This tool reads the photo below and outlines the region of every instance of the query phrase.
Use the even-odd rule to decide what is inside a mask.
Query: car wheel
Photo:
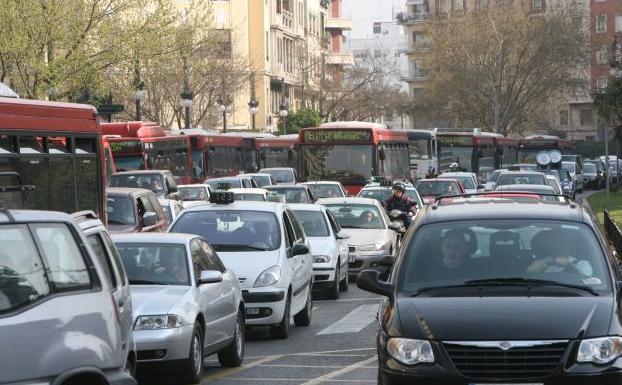
[[[340,293],[339,289],[340,285],[340,278],[341,274],[340,269],[340,261],[337,261],[337,265],[335,271],[335,276],[334,281],[329,289],[326,290],[325,294],[328,299],[333,299],[335,300],[339,298],[339,293]]]
[[[195,322],[194,329],[189,352],[189,358],[185,360],[184,359],[181,376],[182,378],[181,382],[184,383],[195,384],[201,381],[204,369],[203,366],[204,362],[203,347],[203,333],[199,324]]]
[[[291,298],[289,294],[287,298],[283,317],[280,323],[276,326],[271,327],[270,331],[272,338],[283,339],[287,339],[289,334],[290,318],[290,314]]]
[[[234,339],[230,346],[222,350],[218,353],[218,359],[221,365],[225,367],[236,367],[242,365],[245,350],[244,321],[244,317],[241,311],[239,309],[237,317],[237,321],[234,333]]]
[[[312,316],[313,305],[311,288],[309,286],[305,308],[300,312],[294,316],[294,321],[296,326],[301,327],[305,327],[310,325]]]
[[[346,266],[346,270],[344,276],[344,277],[340,282],[340,283],[339,287],[340,291],[344,292],[348,291],[349,285],[349,271],[347,263]]]

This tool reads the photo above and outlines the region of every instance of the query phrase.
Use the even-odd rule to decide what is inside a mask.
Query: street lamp
[[[136,118],[137,122],[142,120],[141,109],[141,103],[142,99],[146,96],[146,90],[144,90],[144,84],[141,82],[135,92],[134,96],[136,108]]]
[[[193,95],[192,91],[190,91],[188,87],[184,87],[184,90],[181,92],[180,97],[181,95],[180,106],[184,109],[185,115],[185,128],[188,129],[190,128],[190,109],[192,106],[192,101]]]
[[[250,113],[252,118],[252,127],[251,125],[252,130],[255,130],[256,126],[255,116],[259,111],[259,102],[253,98],[248,104]]]
[[[286,119],[288,115],[288,108],[287,104],[284,101],[280,104],[279,109],[279,116],[282,118],[283,122],[283,134],[285,134],[287,133],[286,128]]]
[[[217,102],[218,106],[219,104],[219,109],[222,114],[223,124],[223,133],[227,133],[227,114],[229,111],[230,98],[226,97],[223,99],[218,99]]]

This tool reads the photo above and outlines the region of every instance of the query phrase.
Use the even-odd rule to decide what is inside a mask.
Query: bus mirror
[[[380,149],[379,152],[379,159],[381,160],[385,160],[386,158],[386,153],[384,149]]]

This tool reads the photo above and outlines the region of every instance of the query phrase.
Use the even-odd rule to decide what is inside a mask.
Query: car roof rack
[[[17,184],[15,185],[0,186],[0,193],[21,192],[21,193],[31,191],[35,189],[35,185],[26,185],[22,183],[22,179],[20,174],[16,172],[0,172],[0,178],[5,177],[9,177],[17,179]],[[13,216],[10,212],[9,208],[5,206],[4,200],[0,199],[0,212],[6,215],[10,222],[15,222],[15,218]]]
[[[461,198],[466,198],[482,196],[485,197],[491,197],[491,195],[509,195],[507,194],[518,195],[532,196],[536,195],[542,197],[548,196],[555,197],[562,197],[566,199],[570,202],[570,207],[575,209],[576,204],[572,197],[568,195],[564,194],[544,193],[540,193],[527,191],[515,191],[510,190],[506,191],[492,191],[488,192],[468,193],[462,194],[444,195],[436,197],[431,209],[437,209],[439,204],[444,200],[450,199]]]

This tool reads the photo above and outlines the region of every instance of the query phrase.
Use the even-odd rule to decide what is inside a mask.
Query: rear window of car
[[[120,197],[108,196],[107,201],[106,210],[109,223],[113,224],[128,225],[134,225],[136,222],[136,218],[134,204],[134,199],[127,197]]]
[[[442,181],[427,181],[419,182],[415,187],[419,194],[423,196],[433,196],[450,195],[459,194],[460,192],[457,181]]]
[[[301,187],[290,187],[292,188],[284,187],[269,187],[268,190],[284,196],[287,203],[314,203],[311,202],[305,189]]]
[[[308,184],[308,186],[316,197],[317,198],[345,197],[344,196],[343,192],[338,185],[330,184]]]
[[[226,179],[218,179],[206,180],[204,183],[209,185],[214,190],[218,190],[219,188],[219,184],[227,183],[230,184],[231,189],[232,188],[243,188],[241,179],[237,178],[230,178]]]
[[[544,175],[534,174],[509,173],[500,175],[496,182],[497,186],[517,184],[528,185],[546,185],[545,177]]]
[[[305,232],[306,236],[311,237],[327,237],[330,235],[327,223],[323,213],[319,211],[298,210],[294,210],[294,213],[303,227]]]

